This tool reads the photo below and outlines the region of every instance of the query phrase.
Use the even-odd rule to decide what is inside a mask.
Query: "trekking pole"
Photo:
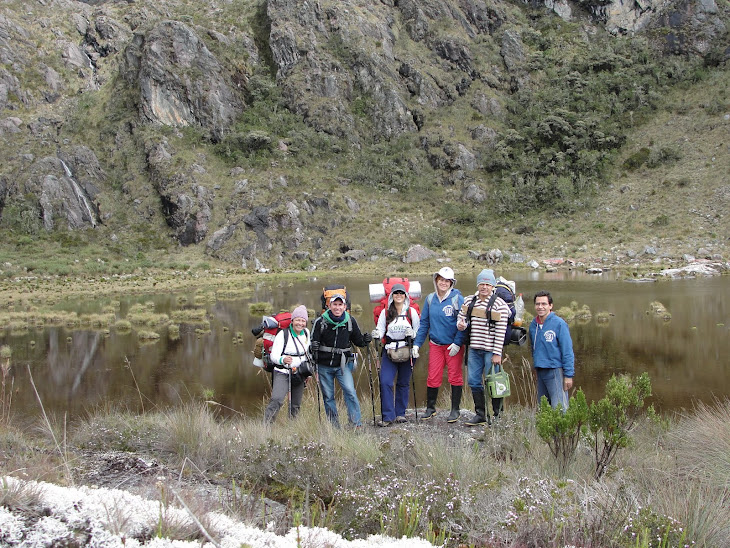
[[[414,374],[414,364],[412,355],[413,341],[413,337],[407,337],[407,344],[409,348],[409,357],[410,361],[411,373],[412,384],[414,405],[415,417],[416,421],[418,420],[418,416],[416,398],[416,388]]]
[[[376,425],[375,405],[374,400],[374,392],[372,370],[372,357],[370,351],[370,341],[367,344],[368,369],[369,383],[370,388],[372,408],[373,418],[373,422],[374,428]]]
[[[289,399],[289,419],[292,419],[292,374],[291,365],[289,365],[288,375],[289,379],[289,395],[288,393]]]
[[[312,354],[305,348],[305,354],[308,361],[313,366],[314,370],[314,376],[316,385],[316,389],[318,405],[318,417],[321,425],[321,406],[322,400],[320,396],[320,390],[318,370],[318,364],[314,359]]]
[[[380,401],[381,417],[383,412],[382,409],[382,396],[381,387],[380,370],[380,366],[377,360],[377,347],[378,343],[376,342],[373,348],[368,347],[368,350],[372,352],[371,359],[375,363],[377,376]]]

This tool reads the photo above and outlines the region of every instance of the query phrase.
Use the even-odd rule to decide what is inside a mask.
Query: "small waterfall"
[[[72,184],[73,188],[78,200],[85,208],[93,228],[97,225],[90,205],[87,199],[85,194],[73,177],[72,173],[69,168],[63,160],[60,160],[67,176],[70,180]]]

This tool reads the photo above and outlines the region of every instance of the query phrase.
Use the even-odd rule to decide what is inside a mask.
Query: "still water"
[[[120,303],[116,316],[123,317],[132,304],[153,302],[155,313],[168,313],[181,308],[206,308],[211,330],[197,333],[195,324],[181,323],[179,337],[170,337],[166,328],[157,329],[161,338],[147,343],[138,337],[137,331],[67,329],[62,327],[37,328],[21,333],[0,332],[0,344],[11,346],[14,383],[13,412],[28,417],[41,411],[30,381],[29,369],[47,413],[74,418],[102,405],[123,406],[136,411],[201,397],[205,390],[212,390],[217,403],[248,415],[260,414],[269,389],[268,376],[252,365],[253,328],[261,323],[261,315],[249,315],[249,303],[267,301],[278,311],[301,302],[319,313],[322,286],[333,283],[345,283],[354,304],[362,305],[362,312],[354,315],[364,331],[374,328],[368,285],[382,280],[362,277],[335,278],[328,275],[301,282],[257,283],[249,298],[194,304],[195,293],[115,297]],[[650,401],[664,413],[690,408],[694,401],[710,402],[730,394],[730,336],[730,281],[728,277],[636,283],[617,280],[615,274],[590,275],[569,271],[552,273],[522,272],[506,276],[517,281],[518,292],[524,293],[527,311],[533,314],[532,295],[543,288],[553,293],[556,310],[574,301],[581,307],[587,304],[593,315],[591,320],[570,323],[576,356],[575,386],[583,389],[589,401],[601,397],[607,380],[614,374],[649,372],[654,394]],[[111,298],[62,303],[60,307],[70,311],[95,312],[109,305]],[[355,374],[364,414],[368,415],[370,395],[367,368],[360,365]],[[414,370],[418,407],[424,407],[426,355],[424,351]],[[465,294],[475,291],[476,271],[459,276],[457,287]],[[527,347],[506,347],[513,365],[530,358]],[[672,315],[669,322],[648,312],[653,301],[660,301]],[[513,402],[524,392],[523,377],[513,374]],[[425,276],[412,278],[420,281],[425,295],[433,290],[432,280]],[[611,314],[607,324],[595,320],[599,311]]]

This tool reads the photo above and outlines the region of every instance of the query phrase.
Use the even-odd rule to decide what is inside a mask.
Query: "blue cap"
[[[496,279],[493,270],[489,269],[484,269],[477,275],[477,286],[484,283],[488,284],[492,286],[496,286]]]

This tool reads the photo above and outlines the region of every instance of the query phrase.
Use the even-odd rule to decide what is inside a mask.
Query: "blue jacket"
[[[415,346],[422,346],[428,335],[433,343],[441,345],[448,345],[453,343],[461,346],[466,332],[458,331],[456,326],[458,313],[465,299],[458,289],[452,288],[444,299],[440,302],[436,293],[429,294],[425,300],[420,319],[420,323],[414,343]]]
[[[528,333],[528,338],[533,356],[533,363],[535,367],[544,368],[562,368],[564,376],[570,378],[574,377],[574,355],[572,341],[567,323],[560,317],[552,312],[546,317],[544,324],[540,325],[537,322],[537,317],[531,321]]]

